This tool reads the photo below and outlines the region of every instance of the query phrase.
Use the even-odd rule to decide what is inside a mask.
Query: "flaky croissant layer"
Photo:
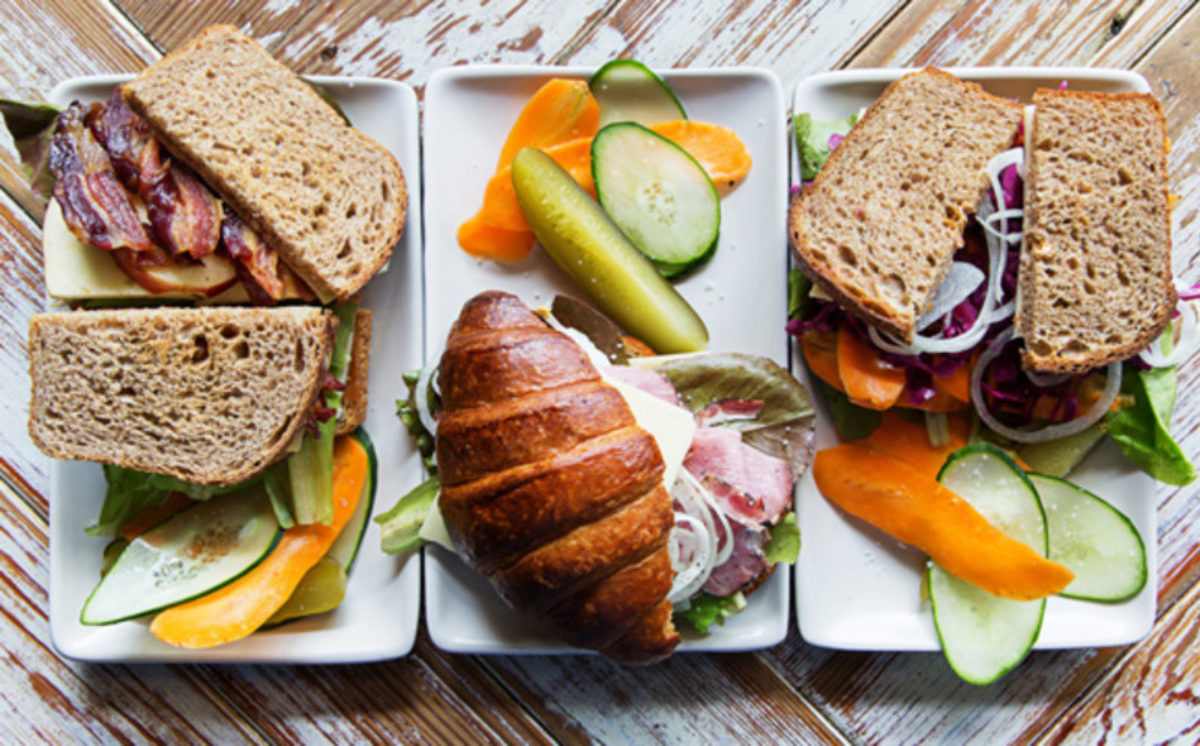
[[[662,484],[664,465],[654,437],[638,426],[624,398],[602,379],[581,348],[568,337],[549,328],[515,296],[491,290],[469,300],[451,329],[438,374],[443,407],[438,426],[437,453],[442,489],[438,504],[458,552],[489,580],[501,597],[518,612],[544,620],[569,644],[595,650],[624,663],[649,663],[669,655],[681,640],[671,621],[672,606],[666,599],[674,577],[667,545],[674,518],[672,502]]]

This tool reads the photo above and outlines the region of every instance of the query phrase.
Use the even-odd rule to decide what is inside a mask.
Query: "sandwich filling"
[[[60,114],[50,135],[48,165],[55,179],[53,194],[56,209],[48,211],[48,218],[60,219],[77,241],[107,252],[124,275],[151,294],[178,293],[215,297],[239,283],[248,299],[256,305],[270,305],[286,298],[312,300],[316,297],[299,277],[281,262],[275,249],[264,242],[187,167],[167,156],[146,122],[126,106],[118,85],[107,102],[85,105],[75,101]]]

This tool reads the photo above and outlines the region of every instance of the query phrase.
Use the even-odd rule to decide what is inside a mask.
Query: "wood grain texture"
[[[213,743],[252,742],[260,740],[256,731],[243,721],[218,693],[186,668],[158,666],[101,666],[70,663],[58,657],[52,647],[46,613],[48,578],[47,527],[43,518],[4,485],[0,484],[0,621],[0,682],[0,740],[9,743],[40,741],[50,743],[160,742]]]
[[[342,0],[327,0],[295,26],[277,52],[281,60],[298,71],[315,74],[379,76],[409,82],[421,96],[430,73],[440,67],[471,63],[553,64],[576,43],[576,38],[607,11],[602,4],[560,3],[549,0],[497,0],[481,4],[448,2],[365,3]]]
[[[1101,679],[1085,699],[1068,709],[1038,743],[1042,744],[1135,743],[1195,742],[1200,736],[1200,690],[1197,686],[1197,673],[1200,669],[1200,585],[1195,585],[1161,618],[1152,635],[1120,660],[1120,664]]]
[[[5,290],[0,295],[0,380],[4,381],[4,395],[0,397],[0,421],[6,424],[0,428],[0,473],[19,489],[23,481],[26,495],[43,518],[49,513],[44,497],[48,484],[48,461],[33,444],[26,428],[30,387],[27,349],[28,319],[43,308],[44,288],[40,246],[41,230],[29,215],[5,195],[0,192],[0,286]]]
[[[844,743],[824,718],[791,688],[773,667],[764,664],[763,655],[746,653],[723,655],[676,655],[658,665],[641,668],[626,668],[598,656],[536,657],[497,656],[487,662],[531,706],[557,737],[569,741],[594,740],[603,743],[635,743],[649,738],[683,744],[702,743]]]
[[[214,24],[230,24],[256,39],[273,52],[289,31],[306,15],[318,6],[318,0],[293,0],[249,2],[234,0],[184,0],[176,2],[162,2],[158,0],[121,0],[120,7],[134,25],[162,52],[177,48],[195,36],[201,29]]]
[[[745,65],[768,67],[781,77],[785,98],[804,76],[838,66],[875,35],[904,4],[898,0],[876,0],[853,2],[779,2],[756,0],[712,6],[711,10],[701,11],[699,3],[622,1],[562,60],[571,64],[598,65],[617,56],[634,56],[655,68]]]
[[[1121,67],[1129,65],[1195,4],[1191,1],[1156,0],[1116,3],[1103,0],[1085,0],[1069,3],[1047,3],[1034,0],[976,0],[947,2],[940,0],[918,0],[907,5],[853,60],[856,67],[987,65],[1101,65]]]
[[[22,101],[42,101],[60,80],[74,76],[137,70],[158,56],[152,45],[132,27],[121,13],[108,2],[77,3],[72,0],[49,0],[45,2],[12,2],[0,4],[0,43],[4,52],[0,57],[0,97]],[[39,222],[42,216],[40,206],[29,190],[7,133],[0,127],[0,186],[22,204]]]

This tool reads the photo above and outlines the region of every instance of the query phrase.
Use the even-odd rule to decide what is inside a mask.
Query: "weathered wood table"
[[[412,655],[403,660],[347,667],[110,666],[77,664],[55,655],[48,630],[48,464],[25,433],[29,387],[25,346],[27,319],[43,305],[39,213],[7,141],[0,150],[0,643],[0,741],[239,742],[397,741],[818,742],[1153,742],[1200,739],[1200,509],[1196,486],[1158,489],[1159,548],[1157,622],[1148,638],[1132,647],[1037,653],[1001,683],[981,690],[958,682],[938,654],[841,654],[808,646],[794,630],[783,645],[756,654],[679,656],[655,668],[627,671],[596,658],[472,657],[440,653],[423,632]],[[215,21],[240,25],[299,73],[378,76],[406,81],[420,91],[435,68],[467,62],[598,63],[617,55],[635,56],[655,67],[757,65],[776,70],[787,93],[807,74],[842,67],[926,65],[1093,65],[1139,70],[1162,99],[1172,139],[1172,190],[1183,197],[1177,210],[1174,260],[1177,273],[1196,282],[1200,199],[1200,6],[1186,0],[1039,2],[1035,0],[741,0],[735,3],[611,0],[601,4],[500,0],[485,3],[279,0],[3,0],[0,11],[0,97],[37,100],[65,76],[137,70]],[[1191,459],[1200,459],[1200,383],[1194,362],[1183,367],[1175,430]]]

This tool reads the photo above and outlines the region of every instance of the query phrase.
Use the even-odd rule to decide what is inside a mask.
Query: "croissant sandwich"
[[[671,499],[663,485],[664,461],[654,437],[637,425],[627,402],[613,386],[605,382],[577,343],[551,328],[512,295],[489,291],[469,301],[451,330],[439,370],[442,405],[435,450],[442,484],[439,506],[455,547],[516,611],[544,620],[569,644],[598,651],[624,663],[648,663],[668,656],[681,641],[672,621],[673,606],[667,599],[674,577],[668,543],[675,519]]]

